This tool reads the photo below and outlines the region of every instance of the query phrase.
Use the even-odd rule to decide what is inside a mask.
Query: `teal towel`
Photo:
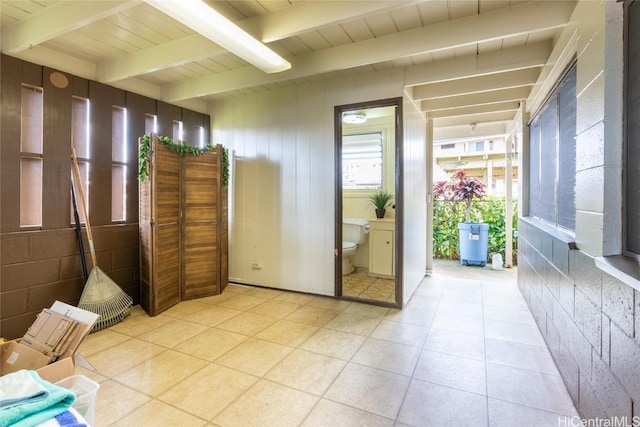
[[[43,422],[69,409],[74,402],[76,398],[75,394],[69,390],[55,385],[41,379],[36,371],[29,371],[34,380],[44,387],[49,393],[47,398],[31,403],[29,403],[0,410],[0,427],[30,427]]]

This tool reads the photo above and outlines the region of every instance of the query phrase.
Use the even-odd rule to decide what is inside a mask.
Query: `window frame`
[[[21,107],[20,118],[21,122],[20,145],[20,215],[19,219],[20,223],[20,229],[23,231],[38,230],[42,229],[43,223],[43,206],[44,176],[43,172],[44,166],[44,90],[45,88],[23,83],[21,85]],[[39,142],[39,152],[29,150],[25,147],[24,132],[24,120],[26,116],[24,109],[24,95],[26,89],[40,94],[40,104],[38,128],[40,141]],[[40,181],[39,193],[25,201],[23,196],[26,191],[24,187],[25,179],[23,172],[25,161],[30,162],[37,161],[39,164],[39,177],[34,178]],[[38,219],[39,223],[27,224],[22,221],[26,218],[25,210],[31,211],[39,208],[39,212],[35,215]],[[38,206],[31,206],[27,209],[23,205],[29,201],[33,202],[35,199],[39,199]],[[29,109],[30,114],[33,111]],[[30,188],[29,192],[34,190]]]

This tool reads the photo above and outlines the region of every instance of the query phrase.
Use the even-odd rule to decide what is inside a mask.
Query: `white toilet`
[[[350,258],[357,252],[357,245],[365,242],[370,226],[367,219],[359,218],[343,218],[342,237],[342,275],[349,274],[355,270]]]

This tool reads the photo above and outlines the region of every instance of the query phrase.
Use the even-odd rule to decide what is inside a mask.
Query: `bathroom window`
[[[383,168],[383,137],[382,132],[374,132],[372,133],[346,135],[343,137],[342,156],[343,189],[378,189],[382,188]]]

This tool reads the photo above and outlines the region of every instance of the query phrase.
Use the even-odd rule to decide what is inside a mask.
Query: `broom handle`
[[[97,262],[91,229],[90,224],[88,212],[86,207],[86,203],[79,169],[76,156],[75,148],[72,147],[71,157],[72,157],[73,168],[80,198],[85,219],[85,222],[90,251],[92,259],[93,265],[95,267],[97,266]]]

